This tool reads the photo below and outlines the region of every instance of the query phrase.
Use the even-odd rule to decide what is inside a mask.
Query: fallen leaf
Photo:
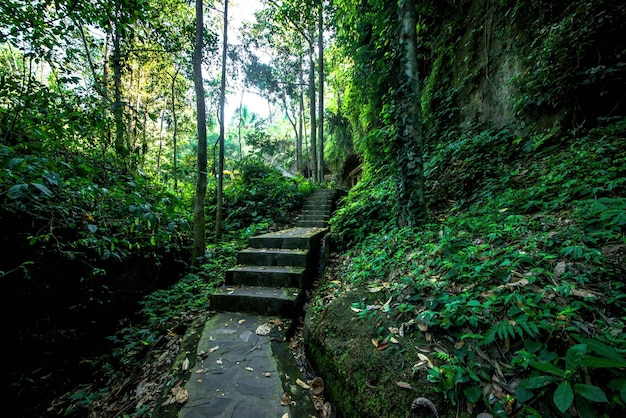
[[[219,349],[219,346],[217,346],[210,348],[208,351],[208,353],[211,353]]]
[[[241,324],[245,322],[247,320],[245,319],[240,319],[238,322],[238,324]]]
[[[434,366],[429,357],[424,354],[420,353],[417,353],[418,358],[422,361],[426,362],[429,368],[433,368]]]
[[[379,344],[378,340],[376,338],[372,338],[372,340],[371,340],[373,345],[377,348],[378,348]]]
[[[377,348],[376,348],[378,351],[382,351],[389,347],[389,343],[385,342],[380,344],[379,344]]]
[[[271,373],[269,372],[265,372],[264,375],[266,377],[271,377]]]
[[[424,332],[428,331],[428,325],[424,320],[420,319],[418,319],[417,322],[418,327],[420,331]]]
[[[389,338],[389,340],[390,342],[395,344],[399,344],[399,341],[394,337],[393,337]]]
[[[322,418],[330,418],[331,416],[332,408],[330,403],[328,402],[327,402],[323,405],[322,412]]]
[[[286,413],[280,418],[289,418],[289,414],[287,413]]]
[[[311,381],[309,383],[311,393],[316,396],[322,394],[324,390],[324,383],[321,377],[317,376],[319,377],[316,377]]]
[[[401,388],[408,389],[412,389],[412,387],[409,383],[400,381],[399,381],[395,383],[397,384],[396,385]]]
[[[186,357],[181,366],[181,370],[184,371],[188,370],[190,362],[188,358]]]
[[[361,310],[363,309],[355,308],[356,307],[351,307],[351,310],[356,313],[363,311]]]
[[[188,399],[189,395],[186,389],[180,386],[180,383],[179,383],[170,390],[174,398],[176,403],[181,404],[185,403]]]
[[[558,262],[554,269],[554,274],[556,277],[560,277],[566,270],[567,265],[565,261],[561,261],[559,262]]]
[[[594,298],[592,299],[598,298],[596,294],[590,291],[583,289],[571,289],[571,294],[578,297],[587,298]]]
[[[304,389],[307,389],[307,391],[310,387],[307,383],[298,378],[296,381],[296,385],[297,384]]]
[[[247,371],[253,372],[251,371],[255,370],[251,367],[247,367],[243,368]]]
[[[280,400],[280,405],[283,406],[287,406],[291,404],[291,399],[290,395],[286,394],[283,394]]]
[[[262,324],[257,327],[256,331],[255,331],[257,335],[263,335],[261,336],[269,335],[270,331],[271,333],[271,328],[269,324],[265,323],[267,324]]]

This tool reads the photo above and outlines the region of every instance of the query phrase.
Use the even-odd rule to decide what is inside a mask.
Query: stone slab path
[[[305,291],[310,288],[319,268],[321,248],[334,204],[335,190],[322,189],[316,191],[307,201],[297,221],[297,227],[250,238],[249,247],[238,254],[238,265],[227,272],[226,283],[211,296],[211,307],[215,312],[206,323],[197,348],[198,357],[185,388],[189,396],[179,411],[178,418],[222,417],[227,418],[315,418],[320,416],[314,405],[312,396],[302,384],[307,381],[289,348],[287,338],[294,319],[301,313]]]
[[[284,416],[295,417],[318,417],[317,413],[305,390],[295,384],[297,377],[288,374],[295,364],[274,351],[272,342],[284,345],[285,324],[276,317],[263,317],[246,314],[225,312],[215,314],[206,324],[198,345],[198,353],[205,353],[206,357],[196,363],[190,379],[185,386],[190,396],[178,414],[182,418],[230,417],[235,418],[279,418]],[[286,392],[297,404],[280,401]],[[283,386],[286,374],[294,384]]]

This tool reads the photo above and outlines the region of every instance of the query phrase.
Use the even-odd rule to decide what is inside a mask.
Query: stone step
[[[305,213],[297,217],[297,220],[318,220],[329,221],[330,219],[330,215],[326,214],[319,214]]]
[[[321,202],[306,202],[303,207],[303,209],[316,208],[326,208],[330,209],[332,206],[332,202],[328,202],[325,201]]]
[[[237,260],[238,264],[254,266],[295,266],[306,267],[308,258],[309,250],[303,249],[283,249],[261,248],[250,248],[239,251]]]
[[[210,308],[217,311],[244,312],[262,315],[281,316],[287,318],[291,318],[295,317],[304,292],[300,289],[296,288],[247,287],[249,286],[238,287],[225,285],[219,288],[210,296]]]
[[[305,283],[306,267],[284,266],[253,266],[241,265],[232,268],[227,271],[225,281],[226,285],[262,286],[267,287],[295,287],[302,288]]]
[[[330,211],[303,211],[299,217],[297,219],[305,218],[308,219],[330,219]]]
[[[311,228],[297,227],[261,235],[250,238],[248,242],[249,247],[254,248],[296,249],[307,249],[317,248],[322,236],[327,230],[324,228]]]
[[[324,228],[328,227],[328,221],[320,220],[297,220],[297,225],[301,227],[309,227]]]

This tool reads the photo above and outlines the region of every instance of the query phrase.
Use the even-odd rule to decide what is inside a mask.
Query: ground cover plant
[[[94,414],[98,416],[111,416],[121,414],[128,416],[151,416],[171,387],[185,379],[184,373],[178,374],[171,369],[177,357],[196,349],[194,335],[201,331],[210,309],[209,299],[214,290],[223,283],[226,270],[235,265],[237,252],[246,247],[248,237],[288,226],[294,221],[289,217],[302,206],[306,198],[317,186],[302,178],[290,178],[284,176],[274,168],[257,160],[242,164],[241,177],[230,184],[225,191],[227,202],[227,233],[220,242],[209,243],[201,266],[184,275],[172,286],[154,291],[140,301],[140,311],[131,319],[126,319],[114,335],[108,337],[113,345],[112,354],[89,360],[98,371],[88,384],[79,385],[56,400],[54,408],[59,414],[74,415]],[[250,205],[258,209],[259,213],[253,216]],[[276,196],[282,192],[286,196]]]
[[[401,381],[433,396],[443,416],[466,415],[488,412],[495,416],[615,416],[626,409],[626,355],[624,284],[626,239],[625,196],[626,152],[623,147],[626,120],[619,119],[582,137],[567,136],[530,148],[526,140],[503,133],[485,132],[439,146],[427,163],[429,179],[445,184],[472,183],[469,194],[461,189],[430,190],[445,196],[430,222],[413,229],[400,228],[391,223],[386,228],[373,217],[357,232],[351,227],[367,203],[354,193],[331,221],[334,235],[351,239],[339,242],[346,245],[316,304],[321,316],[338,300],[351,300],[342,313],[365,328],[370,330],[351,344],[368,346],[371,352],[397,351],[405,360],[391,373],[391,382],[366,391],[367,396],[385,398],[401,396],[403,389],[390,383]],[[364,403],[366,416],[400,416],[400,412],[371,401]],[[332,332],[327,329],[317,331],[321,336]],[[494,158],[477,158],[494,152]],[[523,159],[532,149],[533,159]],[[376,190],[386,190],[381,182]],[[355,388],[367,382],[357,381]]]

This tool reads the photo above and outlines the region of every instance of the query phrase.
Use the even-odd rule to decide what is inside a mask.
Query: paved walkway
[[[231,312],[221,312],[213,315],[207,322],[198,345],[198,352],[200,356],[185,387],[189,395],[189,399],[180,410],[179,417],[184,418],[222,417],[241,418],[278,418],[285,417],[298,418],[319,417],[307,390],[296,384],[297,379],[306,380],[302,376],[285,340],[286,328],[291,325],[275,317],[267,317]]]

